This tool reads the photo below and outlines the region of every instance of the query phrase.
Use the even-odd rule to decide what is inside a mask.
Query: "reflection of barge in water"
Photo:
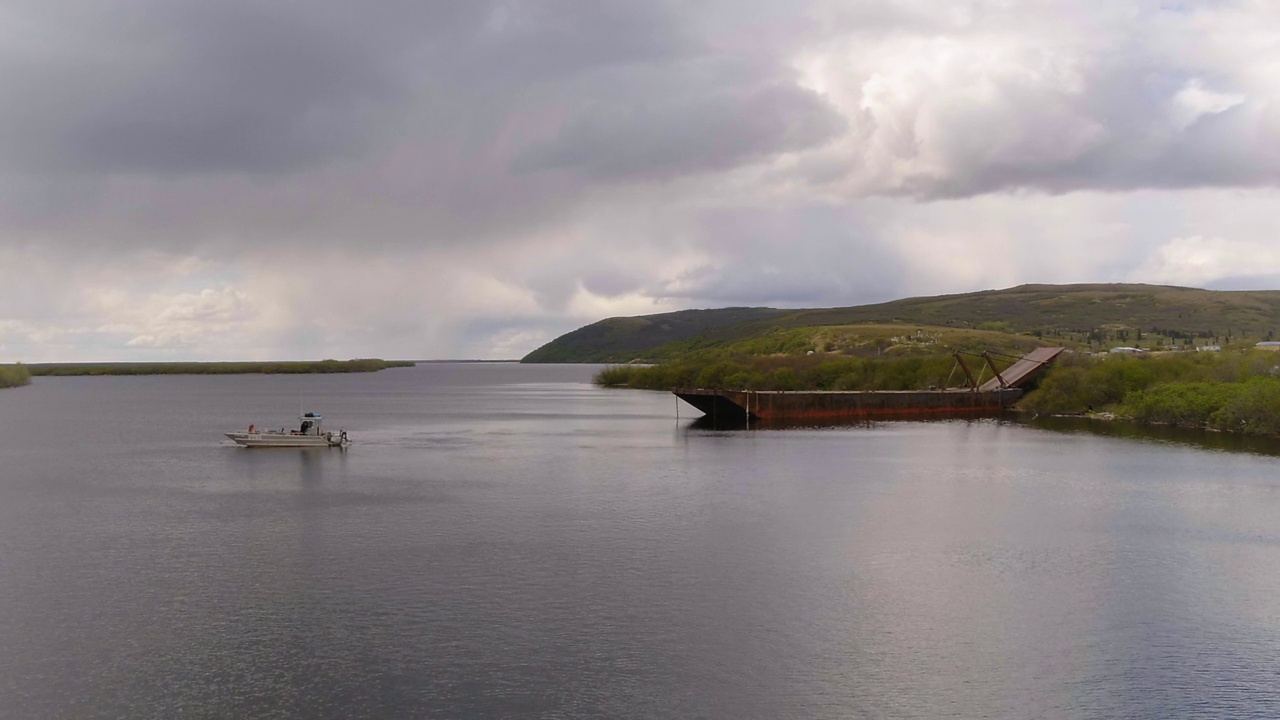
[[[701,411],[717,424],[753,421],[797,422],[812,421],[824,422],[856,420],[945,418],[987,416],[997,414],[1009,407],[1023,394],[1022,387],[1033,379],[1065,349],[1055,347],[1036,349],[1002,371],[998,371],[988,352],[981,355],[996,376],[980,386],[958,352],[955,357],[969,381],[969,387],[910,391],[764,391],[681,388],[673,391],[678,397]]]

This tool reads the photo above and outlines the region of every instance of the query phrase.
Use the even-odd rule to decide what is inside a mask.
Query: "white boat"
[[[337,433],[322,431],[322,416],[314,413],[305,413],[299,417],[301,424],[298,430],[278,429],[257,429],[255,425],[250,425],[247,432],[230,432],[224,434],[236,443],[246,447],[277,447],[282,448],[345,447],[351,443],[344,429]]]

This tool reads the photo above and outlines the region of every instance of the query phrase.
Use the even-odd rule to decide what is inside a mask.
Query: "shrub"
[[[726,378],[736,374],[741,374],[740,370],[735,364],[728,361],[721,361],[708,366],[698,374],[695,385],[701,388],[729,388],[734,387],[726,383]]]
[[[1121,406],[1120,413],[1140,422],[1160,423],[1196,427],[1207,425],[1211,417],[1240,393],[1242,386],[1215,382],[1175,382],[1139,392]]]
[[[1215,412],[1208,419],[1209,426],[1220,430],[1259,435],[1280,435],[1280,380],[1268,378],[1255,378],[1237,386],[1237,391]]]
[[[1077,364],[1054,367],[1040,383],[1038,389],[1026,396],[1020,404],[1022,408],[1039,413],[1052,414],[1064,414],[1084,412],[1093,404],[1094,394],[1089,390],[1087,369]]]

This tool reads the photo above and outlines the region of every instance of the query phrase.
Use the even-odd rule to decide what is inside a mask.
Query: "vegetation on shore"
[[[951,355],[934,354],[929,356],[882,359],[816,356],[742,357],[711,362],[686,361],[647,366],[633,365],[615,366],[604,369],[595,376],[595,382],[601,386],[667,390],[678,387],[745,390],[919,390],[960,384],[965,381]],[[1001,370],[1010,363],[1009,359],[997,358],[997,365]]]
[[[1019,405],[1021,409],[1047,414],[1113,413],[1116,417],[1140,423],[1172,425],[1262,435],[1280,435],[1280,354],[1255,350],[1235,353],[1173,353],[1150,356],[1075,357],[1062,359],[1044,378],[1035,392],[1029,393]]]
[[[343,361],[329,359],[318,361],[232,362],[169,362],[147,363],[48,363],[27,365],[31,375],[40,376],[132,375],[209,374],[284,374],[353,373],[374,372],[393,367],[407,367],[416,364],[410,361],[389,361],[380,359],[368,358]]]
[[[0,388],[6,388],[22,386],[29,384],[31,374],[27,366],[20,364],[12,365],[0,365]]]

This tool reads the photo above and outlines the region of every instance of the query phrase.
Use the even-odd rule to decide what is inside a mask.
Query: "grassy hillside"
[[[648,359],[658,361],[782,355],[833,354],[863,358],[894,358],[943,354],[958,349],[979,352],[993,347],[1006,352],[1025,352],[1045,344],[1040,338],[1000,331],[894,323],[859,323],[861,324],[790,328],[774,327],[741,339],[721,339],[702,337],[665,344],[652,349],[647,353]]]
[[[521,362],[536,363],[579,362],[624,362],[645,354],[652,349],[665,344],[696,338],[714,338],[727,339],[743,336],[733,333],[722,335],[723,331],[749,323],[783,318],[793,311],[764,308],[725,308],[708,310],[691,310],[635,317],[611,318],[594,323],[562,336],[527,355]]]
[[[1280,291],[1230,292],[1135,284],[1090,284],[1086,285],[1025,285],[1007,289],[952,295],[913,298],[872,305],[842,308],[793,310],[746,308],[688,311],[630,318],[610,318],[561,336],[525,357],[523,362],[619,362],[680,359],[695,354],[787,354],[824,351],[861,356],[869,355],[867,342],[879,352],[870,325],[894,326],[884,337],[902,337],[902,329],[944,336],[948,332],[962,332],[943,341],[956,346],[984,340],[972,332],[1000,333],[1004,339],[989,344],[1014,349],[1030,335],[1037,343],[1098,348],[1113,345],[1221,344],[1240,338],[1269,339],[1280,335]]]

